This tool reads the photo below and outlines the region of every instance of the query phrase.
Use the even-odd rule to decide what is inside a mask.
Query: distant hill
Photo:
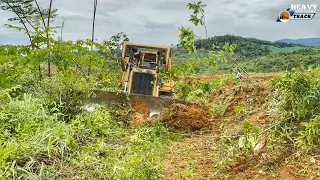
[[[276,42],[289,43],[289,44],[291,43],[298,44],[306,46],[320,46],[320,38],[302,38],[300,39],[283,39],[275,41]]]
[[[189,54],[188,51],[179,46],[172,50],[172,56],[173,64],[177,64],[194,59],[196,59],[207,56],[207,50],[212,50],[212,44],[219,46],[223,46],[225,42],[229,42],[232,44],[237,44],[236,54],[238,63],[249,72],[278,72],[288,70],[295,67],[306,66],[318,67],[320,60],[320,47],[311,47],[299,44],[295,44],[295,42],[274,42],[262,40],[254,38],[245,38],[240,36],[228,35],[223,36],[217,36],[206,39],[199,40],[194,43],[197,48],[197,54]],[[232,73],[235,64],[230,61],[227,63],[220,63],[218,60],[218,68],[205,65],[201,66],[195,70],[198,73]]]
[[[228,42],[231,44],[237,44],[237,46],[236,53],[241,56],[239,57],[242,59],[250,59],[262,56],[265,56],[275,51],[280,52],[287,52],[292,51],[303,48],[304,46],[299,44],[279,42],[274,42],[252,38],[247,38],[239,36],[231,35],[225,35],[223,36],[216,36],[205,39],[198,40],[194,43],[198,50],[199,49],[209,50],[212,48],[212,44],[214,44],[221,47],[226,43],[224,42]]]
[[[264,56],[260,56],[252,59],[246,59],[238,60],[238,64],[242,67],[249,72],[280,72],[292,69],[293,68],[298,68],[301,66],[307,67],[309,66],[316,67],[320,67],[320,47],[309,47],[305,48],[297,48],[293,51],[288,51],[288,48],[284,48],[284,52],[275,52]],[[233,69],[235,68],[235,65],[231,60],[226,63],[222,63],[218,61],[218,67],[204,65],[197,68],[195,72],[200,74],[225,73],[233,73]],[[174,50],[172,60],[173,58],[173,64],[179,63],[205,56],[205,50],[199,50],[197,54],[188,54],[186,50]]]
[[[241,66],[245,67],[247,71],[252,72],[278,72],[292,69],[293,68],[298,68],[301,66],[307,67],[310,66],[314,68],[316,67],[320,67],[320,48],[314,47],[313,48],[309,47],[292,52],[286,52],[282,53],[272,54],[265,56],[259,57],[249,61],[241,62]]]
[[[211,47],[210,43],[214,43],[217,45],[224,45],[225,42],[228,42],[232,44],[237,44],[245,42],[246,43],[254,43],[260,45],[266,45],[278,47],[278,48],[289,47],[303,46],[303,45],[291,43],[275,42],[264,40],[253,38],[249,38],[240,36],[230,35],[224,35],[222,36],[216,36],[205,39],[199,40],[195,43],[197,47],[201,47],[206,49],[211,48]],[[206,43],[211,42],[208,44]]]

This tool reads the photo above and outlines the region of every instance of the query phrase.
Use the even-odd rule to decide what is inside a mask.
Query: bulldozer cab
[[[135,54],[135,58],[137,58],[139,63],[138,62],[138,67],[140,68],[151,69],[156,70],[158,65],[159,60],[158,59],[158,54],[157,52],[147,51],[140,51]]]

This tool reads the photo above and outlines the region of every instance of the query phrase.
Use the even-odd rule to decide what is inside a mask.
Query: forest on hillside
[[[272,42],[251,38],[246,38],[238,36],[228,35],[223,36],[216,36],[212,38],[204,39],[195,41],[195,45],[197,48],[197,54],[190,54],[186,49],[180,48],[173,48],[173,62],[177,64],[189,61],[193,59],[200,59],[207,56],[207,52],[215,50],[208,46],[212,43],[219,48],[223,46],[225,42],[232,42],[236,47],[234,51],[235,53],[233,59],[237,61],[238,65],[229,59],[226,63],[217,62],[219,66],[215,67],[211,67],[206,65],[199,65],[196,72],[199,73],[232,73],[239,70],[238,64],[239,65],[249,72],[280,72],[289,70],[293,68],[298,68],[302,66],[307,67],[309,66],[318,68],[320,60],[320,51],[319,47],[308,47],[292,43]]]
[[[242,58],[252,58],[267,55],[272,52],[269,46],[273,46],[278,48],[297,47],[303,47],[302,45],[290,43],[278,42],[272,42],[264,40],[262,40],[254,38],[247,38],[239,36],[229,35],[225,35],[223,36],[218,36],[210,37],[206,39],[200,39],[195,41],[195,45],[197,49],[211,50],[213,45],[220,47],[222,47],[227,41],[231,44],[237,44],[237,49],[234,51],[239,54],[240,54]]]

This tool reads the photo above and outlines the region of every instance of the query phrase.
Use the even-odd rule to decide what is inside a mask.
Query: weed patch
[[[39,99],[30,94],[24,94],[18,98],[9,98],[7,103],[0,105],[0,121],[1,125],[0,144],[0,179],[7,179],[29,178],[33,179],[50,178],[55,179],[59,178],[70,179],[93,179],[97,178],[112,179],[157,179],[160,173],[162,157],[171,142],[176,136],[165,133],[167,131],[162,124],[154,122],[148,125],[133,129],[126,128],[110,114],[109,107],[101,106],[97,106],[94,112],[81,112],[76,114],[68,121],[60,120],[63,113],[58,107],[55,112],[50,111],[53,107],[48,108],[45,103],[47,99]]]

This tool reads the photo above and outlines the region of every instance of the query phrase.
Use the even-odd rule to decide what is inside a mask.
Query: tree
[[[21,25],[4,24],[9,28],[13,28],[19,31],[24,31],[27,35],[30,41],[30,44],[33,48],[37,47],[35,39],[40,38],[38,37],[44,38],[43,34],[50,34],[48,33],[42,33],[45,31],[49,32],[46,29],[47,26],[45,22],[45,18],[49,18],[48,22],[50,22],[50,18],[53,18],[57,16],[57,9],[54,9],[50,12],[49,8],[47,9],[40,8],[36,0],[0,0],[0,6],[2,10],[10,11],[16,15],[8,19],[8,21],[13,22],[17,22]]]
[[[97,51],[98,54],[104,56],[105,59],[113,59],[111,60],[117,59],[122,56],[121,55],[122,49],[121,49],[124,42],[128,42],[129,40],[129,39],[125,33],[121,32],[115,35],[111,36],[112,37],[108,40],[103,40],[102,45],[104,49],[108,49],[110,51],[106,53],[105,53],[99,49]]]
[[[28,37],[30,42],[30,45],[32,49],[36,48],[40,48],[45,43],[49,48],[50,40],[50,33],[56,28],[50,28],[50,23],[57,15],[57,9],[51,9],[52,4],[52,0],[50,2],[50,7],[46,9],[41,8],[36,0],[0,0],[0,6],[2,10],[10,11],[14,13],[16,17],[12,17],[8,19],[11,22],[17,22],[21,25],[6,24],[7,27],[15,29],[19,31],[23,31]],[[51,71],[50,64],[50,56],[48,59],[48,75],[50,76]],[[41,79],[41,74],[40,61],[39,64],[39,73]],[[47,23],[45,23],[45,19],[47,19]]]
[[[207,38],[207,28],[205,22],[205,17],[204,12],[205,12],[203,8],[207,6],[200,1],[199,2],[189,3],[187,5],[189,8],[189,10],[193,10],[193,14],[190,15],[190,17],[189,21],[193,23],[196,26],[200,25],[204,26],[206,34],[205,38]],[[199,16],[201,17],[198,17]]]
[[[198,57],[197,59],[193,59],[187,62],[178,64],[173,67],[167,72],[160,68],[160,74],[159,76],[161,80],[170,79],[179,80],[184,79],[185,75],[196,72],[198,65],[207,65],[215,67],[217,66],[216,60],[220,60],[222,62],[227,62],[226,55],[227,51],[231,55],[233,55],[235,50],[236,46],[225,42],[221,48],[217,48],[217,46],[213,44],[210,45],[210,51],[205,53],[204,57]],[[179,28],[180,32],[179,37],[179,46],[183,47],[183,48],[187,49],[190,54],[195,54],[196,50],[195,43],[196,39],[202,39],[202,38],[194,34],[192,27],[186,28],[182,26]],[[205,24],[205,20],[204,7],[207,6],[200,1],[199,2],[189,3],[187,5],[190,11],[192,10],[189,21],[193,23],[194,27],[199,25],[203,26],[206,32],[206,39],[207,37],[207,29]]]
[[[199,1],[200,2],[188,3],[187,5],[190,11],[191,9],[193,12],[190,16],[190,17],[189,21],[193,23],[193,25],[198,26],[199,24],[203,26],[206,32],[206,39],[207,37],[207,30],[206,26],[205,21],[204,9],[203,9],[206,5]],[[196,50],[194,43],[196,39],[196,38],[201,39],[199,36],[195,35],[192,29],[190,28],[181,27],[179,28],[180,32],[179,39],[179,44],[183,47],[187,49],[190,53],[194,53]],[[200,14],[200,18],[199,16]]]

